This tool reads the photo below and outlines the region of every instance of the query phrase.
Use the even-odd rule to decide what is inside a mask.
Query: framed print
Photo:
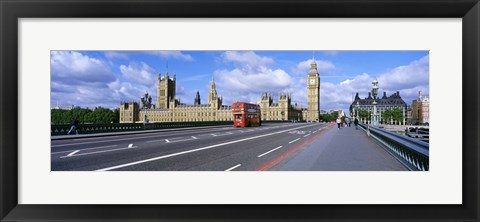
[[[6,221],[81,220],[143,220],[300,221],[304,220],[335,221],[385,220],[390,221],[434,221],[439,220],[478,221],[478,103],[479,5],[477,0],[459,1],[284,1],[280,0],[251,2],[213,1],[54,1],[1,1],[2,33],[0,138],[1,150],[0,219]]]

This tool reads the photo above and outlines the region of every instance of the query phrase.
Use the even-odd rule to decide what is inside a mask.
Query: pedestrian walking
[[[77,129],[78,125],[78,121],[77,118],[74,118],[71,123],[71,127],[67,134],[68,135],[70,134],[72,130],[76,130],[75,131],[78,136],[78,127]]]
[[[359,122],[357,118],[355,118],[354,123],[356,130],[358,130],[358,126]]]
[[[346,126],[350,127],[351,120],[347,117],[345,119]]]
[[[338,117],[336,121],[336,122],[338,126],[338,128],[339,130],[342,123],[342,121],[340,117]]]

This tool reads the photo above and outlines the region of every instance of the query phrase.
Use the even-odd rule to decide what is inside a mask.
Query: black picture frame
[[[0,98],[0,221],[150,221],[154,220],[165,221],[292,221],[471,221],[479,221],[479,140],[477,139],[479,122],[479,52],[480,5],[477,0],[314,0],[259,0],[255,1],[221,0],[147,0],[140,1],[130,0],[111,1],[76,0],[0,0],[1,57]],[[279,17],[294,18],[332,17],[407,18],[462,18],[463,70],[462,79],[463,139],[463,205],[457,205],[24,205],[18,204],[18,158],[17,154],[18,140],[18,19],[23,18],[78,18],[189,17],[206,17],[221,18],[232,17],[275,18]],[[392,192],[408,192],[408,190],[392,190]]]

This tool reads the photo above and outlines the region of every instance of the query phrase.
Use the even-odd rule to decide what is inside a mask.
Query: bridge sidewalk
[[[357,131],[352,123],[352,127],[344,127],[339,129],[335,126],[330,128],[322,135],[315,140],[305,146],[270,170],[284,171],[288,170],[301,171],[403,171],[408,170],[404,166],[370,138],[366,134],[360,127]]]

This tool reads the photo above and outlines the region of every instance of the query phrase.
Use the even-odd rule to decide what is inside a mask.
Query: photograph
[[[132,0],[110,1],[70,0],[0,1],[1,18],[0,95],[0,221],[348,221],[479,221],[479,110],[480,0],[394,0],[356,1],[346,0],[198,1]]]
[[[429,171],[429,51],[333,51],[265,51],[259,50],[189,51],[156,50],[146,51],[86,51],[50,50],[51,171]]]

